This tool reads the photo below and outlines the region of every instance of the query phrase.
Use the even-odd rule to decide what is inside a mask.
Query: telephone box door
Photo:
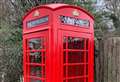
[[[48,38],[47,31],[42,31],[44,32],[38,32],[25,35],[24,34],[23,41],[24,41],[23,44],[25,46],[24,49],[24,55],[25,53],[24,58],[24,63],[25,61],[24,66],[24,70],[25,68],[24,73],[24,79],[25,77],[24,81],[27,82],[45,82],[46,78],[46,58],[48,51],[47,52],[48,48],[47,50],[48,46],[46,45],[48,42]]]
[[[90,50],[90,39],[91,35],[90,34],[80,33],[68,31],[62,31],[61,34],[62,35],[61,40],[63,41],[61,41],[62,43],[61,44],[63,45],[62,49],[63,69],[63,82],[86,82],[90,81],[88,82],[93,82],[93,78],[92,77],[93,75],[92,72],[93,74],[92,70],[93,71],[91,67],[92,67],[92,63],[90,68],[90,65],[89,65],[91,61],[90,58],[91,56],[92,58]],[[91,72],[88,71],[88,69],[91,70]]]

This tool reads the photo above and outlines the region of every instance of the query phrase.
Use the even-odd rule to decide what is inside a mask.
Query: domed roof
[[[29,10],[23,18],[24,21],[24,19],[28,14],[37,9],[42,8],[47,8],[53,10],[59,9],[62,8],[66,8],[70,7],[73,8],[78,9],[86,13],[87,14],[94,20],[94,18],[89,12],[82,8],[78,6],[74,6],[66,4],[65,4],[55,3],[57,4],[52,4],[40,5],[41,6],[33,7],[30,11]]]
[[[66,6],[70,6],[68,4],[64,4],[56,3],[57,4],[52,4],[42,5],[44,6],[51,7],[49,8],[55,9],[59,7]]]

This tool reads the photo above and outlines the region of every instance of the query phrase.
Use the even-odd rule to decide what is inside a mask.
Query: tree
[[[22,44],[22,37],[21,26],[22,24],[20,20],[19,22],[19,18],[17,14],[16,16],[17,11],[15,10],[13,5],[12,4],[9,0],[1,0],[1,1],[0,5],[1,3],[0,11],[2,11],[0,17],[0,51],[1,49],[0,56],[0,67],[1,71],[0,69],[1,74],[0,77],[4,75],[4,80],[1,80],[0,78],[0,82],[16,82],[18,81],[20,76],[22,73],[22,49],[21,51],[22,47],[21,48]]]
[[[119,34],[120,30],[119,32],[120,28],[120,12],[119,14],[120,10],[120,0],[108,0],[103,2],[105,2],[105,7],[104,5],[105,8],[104,13],[106,13],[108,14],[104,16],[110,20],[112,20],[113,26],[114,26],[116,30],[114,32],[115,36],[116,34],[119,35],[120,33]]]

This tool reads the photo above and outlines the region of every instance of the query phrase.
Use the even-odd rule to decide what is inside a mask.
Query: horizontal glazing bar
[[[45,80],[45,78],[34,76],[27,76],[27,78],[30,78],[40,80]]]
[[[26,63],[27,65],[38,66],[45,66],[45,64],[33,63]]]
[[[44,52],[45,50],[46,49],[43,49],[39,50],[28,50],[25,52]]]
[[[70,64],[70,66],[75,65],[87,65],[89,63],[67,63],[63,65],[65,66],[69,66]]]
[[[85,50],[75,49],[64,49],[64,51],[80,51],[85,52],[83,51],[87,51],[89,50]]]
[[[79,76],[69,77],[64,78],[64,80],[69,79],[76,79],[83,78],[87,78],[89,76],[87,75],[83,76]]]

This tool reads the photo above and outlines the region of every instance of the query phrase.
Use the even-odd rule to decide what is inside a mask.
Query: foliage
[[[108,14],[106,15],[105,16],[105,17],[112,21],[113,25],[115,29],[114,34],[115,35],[119,36],[120,34],[120,12],[119,14],[120,10],[120,0],[114,0],[116,1],[112,0],[108,0],[110,1],[105,1],[105,6],[103,6],[107,9],[103,11]]]
[[[1,72],[0,78],[4,73],[4,80],[0,79],[0,82],[18,82],[19,80],[19,78],[22,74],[22,33],[21,28],[22,24],[21,21],[21,17],[15,14],[17,14],[16,8],[15,10],[14,6],[10,6],[13,4],[9,1],[3,0],[1,1],[2,3],[2,9],[0,11],[2,11],[1,14],[0,19],[1,17],[0,22],[0,50],[0,74]]]
[[[2,72],[6,75],[4,76],[5,78],[5,82],[16,82],[18,81],[20,76],[22,73],[22,65],[21,67],[22,63],[22,33],[20,28],[16,28],[18,29],[14,28],[10,29],[11,27],[12,26],[8,24],[3,21],[4,23],[3,22],[1,26],[2,28],[0,30],[0,38],[1,36],[0,43],[1,54],[0,57],[1,62],[0,69],[1,69],[0,72]]]

